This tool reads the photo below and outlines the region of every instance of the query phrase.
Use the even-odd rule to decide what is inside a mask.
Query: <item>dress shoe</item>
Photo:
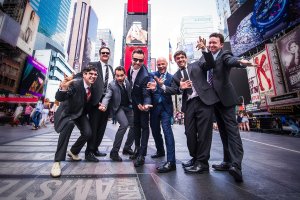
[[[90,152],[85,155],[85,160],[89,162],[99,162],[99,161],[95,156],[93,153]]]
[[[202,167],[201,164],[197,163],[196,162],[193,166],[187,167],[184,168],[185,172],[185,173],[189,173],[191,174],[196,173],[201,174],[205,172],[208,172],[209,170],[209,168],[207,167]]]
[[[94,155],[97,157],[103,157],[107,155],[106,153],[101,153],[101,152],[97,150],[97,151],[94,152]]]
[[[51,177],[56,178],[61,176],[61,171],[60,162],[54,162],[54,164],[53,165],[50,173]]]
[[[161,153],[157,152],[156,154],[152,155],[151,154],[151,158],[155,158],[164,157],[165,155],[165,153]]]
[[[138,156],[134,163],[134,164],[135,167],[139,167],[143,165],[144,165],[145,160],[144,156]]]
[[[123,149],[122,153],[125,155],[133,155],[134,153],[132,149]]]
[[[238,182],[243,182],[243,179],[241,170],[236,167],[232,166],[229,168],[229,174],[234,177],[235,181]]]
[[[111,152],[110,157],[113,161],[119,162],[122,162],[122,158],[117,154],[119,153],[112,153]]]
[[[135,160],[138,156],[139,152],[139,148],[135,148],[135,149],[132,155],[128,157],[132,160]]]
[[[195,160],[193,157],[192,159],[186,162],[183,162],[182,165],[184,168],[193,166],[195,162]]]
[[[219,164],[213,164],[212,167],[214,169],[217,171],[228,171],[230,167],[230,164],[226,162],[223,162]]]
[[[157,172],[160,173],[165,173],[176,170],[176,165],[175,163],[167,162],[157,168]]]
[[[70,157],[73,161],[81,161],[82,159],[77,155],[79,154],[74,154],[70,151],[69,150],[67,154],[69,158]]]

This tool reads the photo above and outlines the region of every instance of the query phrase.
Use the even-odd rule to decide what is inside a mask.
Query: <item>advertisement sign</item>
[[[126,30],[126,42],[127,46],[128,44],[132,45],[135,44],[139,45],[144,44],[146,45],[147,44],[148,36],[148,30],[147,15],[127,15]]]
[[[264,50],[254,56],[252,62],[256,64],[258,66],[256,67],[255,67],[259,89],[261,104],[261,105],[265,105],[266,103],[265,95],[266,96],[274,96],[275,94],[272,76],[271,66],[270,68],[269,60],[267,58],[267,54],[266,50]]]
[[[129,69],[131,65],[132,56],[132,52],[136,49],[142,49],[144,52],[145,57],[144,58],[144,65],[147,66],[148,55],[148,51],[147,47],[143,46],[126,46],[125,49],[125,62],[124,67],[126,71],[126,73]]]
[[[259,88],[257,79],[256,74],[256,69],[253,67],[248,67],[246,68],[247,72],[248,79],[250,94],[251,98],[251,102],[253,103],[260,102]]]
[[[255,47],[272,37],[276,34],[288,28],[299,24],[300,20],[300,3],[296,0],[290,0],[272,1],[272,4],[268,1],[262,0],[248,0],[237,10],[228,18],[228,24],[229,34],[232,51],[234,55],[238,56]]]
[[[289,92],[296,91],[300,90],[300,26],[298,26],[292,31],[288,34],[277,40],[277,46],[281,63],[283,73],[286,85],[286,87]]]
[[[272,73],[273,83],[274,87],[275,95],[281,95],[285,93],[286,91],[285,92],[284,80],[282,75],[280,63],[276,48],[275,44],[266,44],[266,50]]]
[[[22,50],[27,53],[27,54],[32,55],[33,50],[37,32],[40,19],[38,15],[35,12],[30,5],[30,3],[27,3],[22,21],[20,34],[17,42],[17,46]]]
[[[128,14],[131,14],[144,13],[144,14],[148,13],[148,0],[128,0],[127,10]]]
[[[47,68],[38,62],[34,60],[34,58],[30,56],[28,56],[26,64],[24,68],[23,74],[20,85],[20,94],[22,95],[29,94],[40,97],[43,96],[44,86],[46,76],[47,72]]]
[[[151,62],[150,60],[151,63],[150,68],[151,72],[155,72],[156,70],[156,58],[151,58]]]
[[[2,40],[7,43],[15,47],[17,43],[18,37],[20,33],[20,24],[17,22],[12,18],[0,10],[0,40]],[[12,31],[13,30],[15,31]]]

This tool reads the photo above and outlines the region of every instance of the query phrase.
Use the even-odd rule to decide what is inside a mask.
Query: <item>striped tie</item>
[[[212,87],[213,83],[213,74],[212,69],[208,71],[208,79],[207,81]]]
[[[106,93],[108,83],[109,73],[109,69],[108,65],[105,65],[106,69],[105,75],[104,88],[104,93]]]
[[[90,87],[85,88],[87,89],[86,98],[86,99],[88,102],[91,98],[91,92]]]

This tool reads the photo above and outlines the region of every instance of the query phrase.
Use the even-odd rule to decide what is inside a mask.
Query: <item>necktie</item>
[[[109,69],[108,65],[105,65],[106,69],[105,75],[104,88],[104,93],[106,93],[108,83],[109,73]]]
[[[212,86],[213,84],[213,73],[211,68],[208,72],[208,78],[207,82]]]
[[[189,77],[187,73],[187,69],[183,69],[184,78],[183,76],[184,80],[184,81],[189,80]],[[187,88],[189,89],[186,89],[188,95],[191,95],[193,92],[192,88]]]
[[[88,87],[87,86],[86,91],[87,89],[86,98],[88,102],[91,98],[91,92],[90,87]]]

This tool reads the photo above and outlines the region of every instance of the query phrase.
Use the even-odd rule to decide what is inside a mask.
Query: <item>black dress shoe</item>
[[[236,167],[232,166],[229,168],[229,174],[234,177],[235,181],[238,182],[243,182],[243,179],[241,170]]]
[[[122,158],[118,155],[118,153],[114,154],[110,154],[110,158],[114,161],[118,162],[122,162]]]
[[[134,153],[132,149],[123,149],[122,153],[125,155],[133,155]]]
[[[165,173],[176,170],[176,165],[175,163],[167,162],[157,168],[157,172],[160,173]]]
[[[134,163],[134,164],[135,167],[139,167],[143,165],[144,165],[145,160],[144,156],[138,156]]]
[[[212,167],[213,168],[218,171],[228,171],[230,167],[230,164],[225,162],[223,162],[219,164],[213,164]]]
[[[129,155],[129,159],[133,160],[137,159],[139,152],[139,147],[135,148],[135,149],[132,155],[130,157]]]
[[[157,152],[156,154],[152,155],[151,154],[151,158],[155,158],[164,157],[165,155],[165,153],[161,153]]]
[[[193,174],[196,173],[201,174],[205,172],[208,172],[209,170],[209,168],[207,167],[202,167],[201,164],[197,163],[196,162],[193,166],[187,167],[184,168],[186,174],[187,173]]]
[[[85,160],[89,162],[99,162],[99,161],[95,156],[94,154],[90,152],[91,153],[87,153],[85,156]]]
[[[193,166],[195,162],[195,160],[193,157],[192,159],[186,162],[183,162],[182,165],[184,168]]]
[[[98,157],[103,157],[107,155],[106,153],[101,153],[101,152],[97,150],[97,151],[94,152],[94,155]]]

